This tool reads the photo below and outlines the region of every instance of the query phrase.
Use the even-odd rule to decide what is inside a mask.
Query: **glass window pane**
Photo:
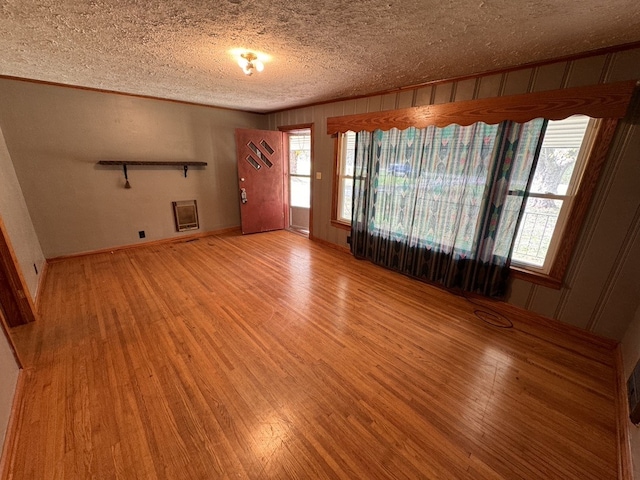
[[[348,176],[353,176],[354,174],[355,148],[356,134],[350,131],[346,132],[342,144],[344,149],[342,159],[343,157],[343,175]]]
[[[560,121],[549,121],[541,149],[530,191],[537,193],[548,193],[562,195],[567,193],[579,153],[590,118],[586,116],[576,115]]]
[[[290,169],[290,173],[296,175],[310,175],[311,173],[310,169],[311,139],[310,134],[289,134],[289,149]]]
[[[563,200],[554,200],[538,198],[529,198],[526,204],[524,214],[521,221],[515,243],[512,258],[514,262],[527,264],[539,267],[543,266],[563,203]]]
[[[352,211],[352,201],[353,183],[353,179],[344,178],[342,182],[342,186],[340,194],[341,198],[340,219],[347,220],[351,221]]]
[[[290,206],[295,207],[310,208],[310,178],[300,177],[290,177],[291,181],[290,186]]]

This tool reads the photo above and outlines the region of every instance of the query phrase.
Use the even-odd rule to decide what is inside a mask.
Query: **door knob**
[[[241,200],[242,204],[246,204],[247,202],[247,195],[246,190],[245,188],[241,188]]]

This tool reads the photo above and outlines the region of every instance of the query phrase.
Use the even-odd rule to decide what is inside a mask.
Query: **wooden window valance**
[[[407,108],[398,110],[375,112],[327,118],[327,133],[332,134],[349,131],[363,131],[388,130],[392,128],[403,130],[410,127],[423,128],[430,126],[443,127],[453,123],[465,126],[478,122],[493,124],[508,120],[523,123],[536,118],[546,118],[552,120],[559,120],[575,114],[582,114],[595,118],[622,118],[625,114],[637,81],[622,82],[500,97]]]

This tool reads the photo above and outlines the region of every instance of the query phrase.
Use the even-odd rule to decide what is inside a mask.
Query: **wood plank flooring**
[[[614,394],[614,356],[609,342],[591,342],[588,335],[571,336],[530,316],[505,308],[515,327],[503,330],[486,324],[473,314],[479,307],[461,298],[284,231],[247,236],[228,235],[69,259],[50,264],[40,303],[41,321],[12,330],[26,368],[24,413],[10,475],[11,479],[325,479],[614,479],[617,475]]]

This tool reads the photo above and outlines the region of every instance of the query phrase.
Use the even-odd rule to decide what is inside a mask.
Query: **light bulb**
[[[247,66],[249,62],[247,59],[241,56],[238,60],[238,64],[240,67],[240,68],[244,70]]]
[[[252,62],[248,62],[246,66],[243,69],[244,73],[249,76],[250,76],[253,74],[255,67],[254,69],[254,65]]]
[[[257,58],[256,54],[250,52],[246,52],[241,54],[238,60],[238,64],[247,76],[251,76],[255,71],[260,72],[264,70],[264,64]]]

